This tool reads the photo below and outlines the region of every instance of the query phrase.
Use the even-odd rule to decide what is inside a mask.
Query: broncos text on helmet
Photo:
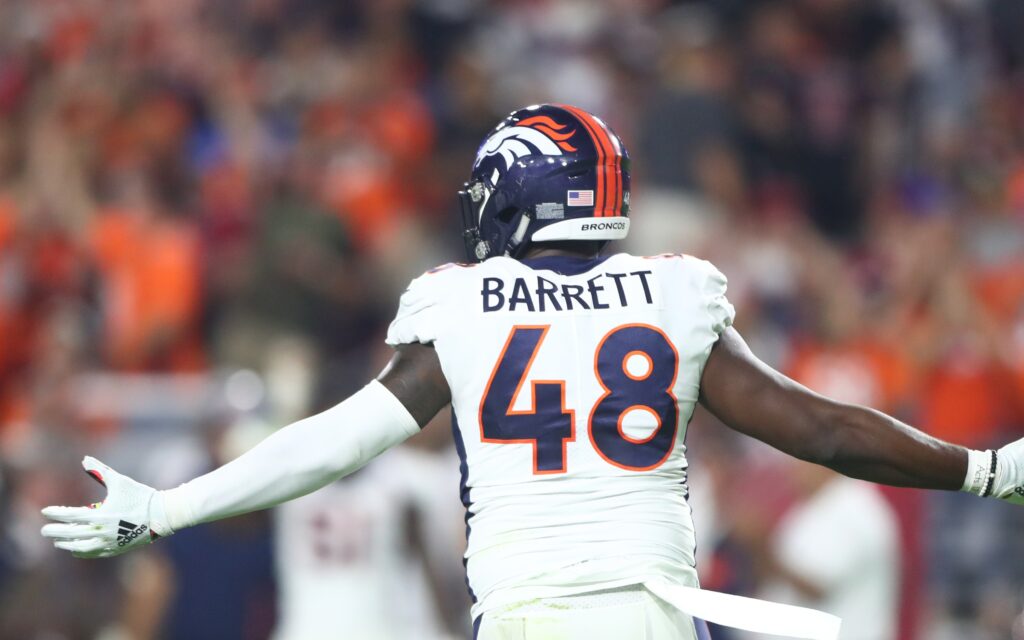
[[[467,253],[471,261],[481,261],[494,256],[519,257],[530,243],[569,240],[606,241],[625,238],[629,228],[630,164],[628,154],[619,137],[599,118],[581,109],[567,105],[541,104],[514,111],[489,133],[477,153],[470,180],[459,193]]]

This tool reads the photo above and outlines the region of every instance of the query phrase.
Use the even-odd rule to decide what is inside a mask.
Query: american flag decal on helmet
[[[594,206],[594,194],[593,190],[569,190],[567,193],[567,206]]]

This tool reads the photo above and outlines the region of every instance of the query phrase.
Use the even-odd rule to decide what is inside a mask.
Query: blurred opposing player
[[[43,513],[58,522],[43,528],[59,547],[83,557],[113,556],[188,526],[274,505],[325,485],[411,435],[451,401],[462,470],[462,497],[467,509],[467,570],[476,629],[480,638],[698,638],[705,632],[697,617],[760,631],[809,638],[835,638],[839,628],[828,616],[700,591],[694,561],[694,538],[686,487],[685,429],[698,400],[726,424],[790,454],[856,477],[890,484],[972,492],[1024,504],[1024,440],[995,451],[973,451],[938,441],[871,409],[829,401],[784,377],[754,358],[735,329],[724,276],[708,262],[685,256],[599,255],[605,243],[628,234],[630,162],[619,138],[599,119],[570,105],[541,105],[514,112],[489,135],[478,152],[470,182],[460,194],[468,253],[477,264],[448,264],[412,281],[386,338],[397,353],[379,378],[334,408],[281,430],[236,461],[175,489],[155,492],[86,457],[85,469],[107,485],[108,499],[97,508],[48,507]]]
[[[406,638],[433,640],[455,636],[456,628],[445,629],[443,585],[445,581],[430,573],[438,571],[421,523],[429,516],[424,511],[439,506],[427,492],[435,490],[438,471],[427,455],[405,446],[389,451],[344,481],[333,483],[319,491],[281,505],[275,512],[275,542],[279,596],[278,625],[272,637],[276,640],[317,640],[342,636],[370,640],[398,640]]]

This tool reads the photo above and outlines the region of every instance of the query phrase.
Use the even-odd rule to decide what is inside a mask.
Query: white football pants
[[[708,636],[702,622],[697,624],[703,629],[699,634],[691,618],[652,594],[640,584],[623,588],[527,602],[484,613],[480,625],[476,640],[707,640]]]

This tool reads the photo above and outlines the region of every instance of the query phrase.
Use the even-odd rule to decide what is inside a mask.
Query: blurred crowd
[[[437,264],[463,258],[454,198],[482,136],[509,110],[539,101],[569,102],[599,114],[623,137],[632,152],[634,229],[624,249],[639,253],[687,252],[712,260],[728,276],[739,329],[762,358],[818,392],[885,410],[936,436],[981,449],[1024,435],[1024,38],[1024,5],[1017,0],[194,0],[3,0],[0,11],[0,638],[203,637],[182,624],[197,615],[183,604],[230,591],[207,583],[205,560],[185,543],[135,562],[84,563],[57,556],[38,535],[40,505],[97,499],[75,468],[83,451],[154,483],[176,482],[226,456],[248,436],[331,404],[362,384],[388,358],[381,337],[408,279]],[[1021,513],[966,496],[869,489],[850,503],[869,506],[886,566],[892,624],[873,639],[1024,638],[1024,544]],[[704,530],[704,586],[750,594],[784,581],[814,604],[828,584],[807,584],[786,561],[786,535],[833,477],[819,477],[730,434],[701,413],[690,426],[695,518]],[[252,588],[203,620],[214,638],[264,638],[274,626],[273,526],[258,515],[248,525],[253,541],[226,546],[250,572],[223,578]],[[465,600],[457,580],[443,572],[427,575],[443,620],[458,619]],[[455,469],[441,435],[412,453]],[[445,539],[432,554],[459,570],[457,544]],[[191,591],[167,586],[173,569],[200,586]],[[150,595],[128,608],[123,594]]]

